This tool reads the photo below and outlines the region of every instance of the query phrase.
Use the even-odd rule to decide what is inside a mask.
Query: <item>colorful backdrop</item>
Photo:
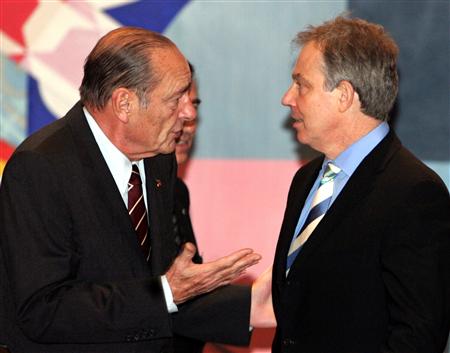
[[[86,1],[70,0],[62,1],[2,0],[0,4],[1,94],[0,144],[0,175],[6,161],[16,146],[30,133],[61,116],[78,100],[78,87],[81,81],[84,58],[101,35],[121,25],[134,25],[162,32],[171,38],[196,67],[201,99],[200,122],[193,158],[183,172],[191,191],[193,223],[203,256],[207,261],[242,247],[251,247],[264,256],[263,261],[248,273],[247,281],[271,264],[291,178],[300,165],[314,156],[315,152],[296,143],[289,122],[288,110],[279,103],[290,82],[290,73],[298,52],[291,42],[297,32],[309,24],[317,24],[348,10],[360,17],[383,24],[391,33],[400,46],[400,95],[394,110],[393,126],[406,146],[437,172],[450,186],[450,121],[449,117],[450,81],[450,6],[448,1],[245,1],[142,1],[122,0]],[[208,345],[207,352],[268,352],[273,332],[269,330],[255,330],[250,348],[242,349],[213,345]]]

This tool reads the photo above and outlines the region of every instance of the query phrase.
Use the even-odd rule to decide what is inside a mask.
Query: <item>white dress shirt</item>
[[[132,165],[136,164],[138,167],[142,183],[144,186],[146,182],[144,163],[143,159],[131,162],[108,138],[101,129],[95,120],[84,106],[83,110],[87,121],[102,155],[105,160],[114,179],[119,192],[125,204],[126,209],[128,206],[128,183],[132,170]],[[161,276],[161,281],[168,310],[169,313],[177,312],[179,310],[173,300],[173,295],[167,279],[165,275]],[[147,192],[143,192],[144,200],[147,210],[148,210]]]

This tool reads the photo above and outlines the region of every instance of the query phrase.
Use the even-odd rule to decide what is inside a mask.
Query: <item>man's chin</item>
[[[181,151],[176,150],[176,156],[177,164],[180,165],[186,163],[188,159],[188,153],[184,152],[185,151],[179,152]]]
[[[166,144],[161,145],[158,151],[159,154],[167,154],[172,153],[175,151],[176,145],[175,141],[173,141]]]
[[[299,129],[297,129],[296,136],[297,140],[302,144],[308,144],[307,137],[304,131]]]

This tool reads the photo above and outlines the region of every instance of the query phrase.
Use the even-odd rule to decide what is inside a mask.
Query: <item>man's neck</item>
[[[382,121],[365,115],[361,118],[354,119],[355,123],[349,126],[343,131],[342,135],[335,138],[336,143],[330,146],[326,151],[322,151],[328,159],[333,160],[337,158],[341,153],[347,149],[356,142],[368,134],[380,125]]]

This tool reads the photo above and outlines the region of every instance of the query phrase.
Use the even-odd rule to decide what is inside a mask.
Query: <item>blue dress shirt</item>
[[[389,133],[389,125],[385,122],[383,122],[363,137],[354,143],[340,154],[333,162],[341,171],[334,180],[334,187],[333,194],[329,207],[333,203],[348,181],[356,169],[363,160],[383,139]],[[294,240],[302,228],[309,212],[313,197],[318,188],[327,163],[332,160],[325,158],[317,177],[308,195],[298,221],[293,238]]]

